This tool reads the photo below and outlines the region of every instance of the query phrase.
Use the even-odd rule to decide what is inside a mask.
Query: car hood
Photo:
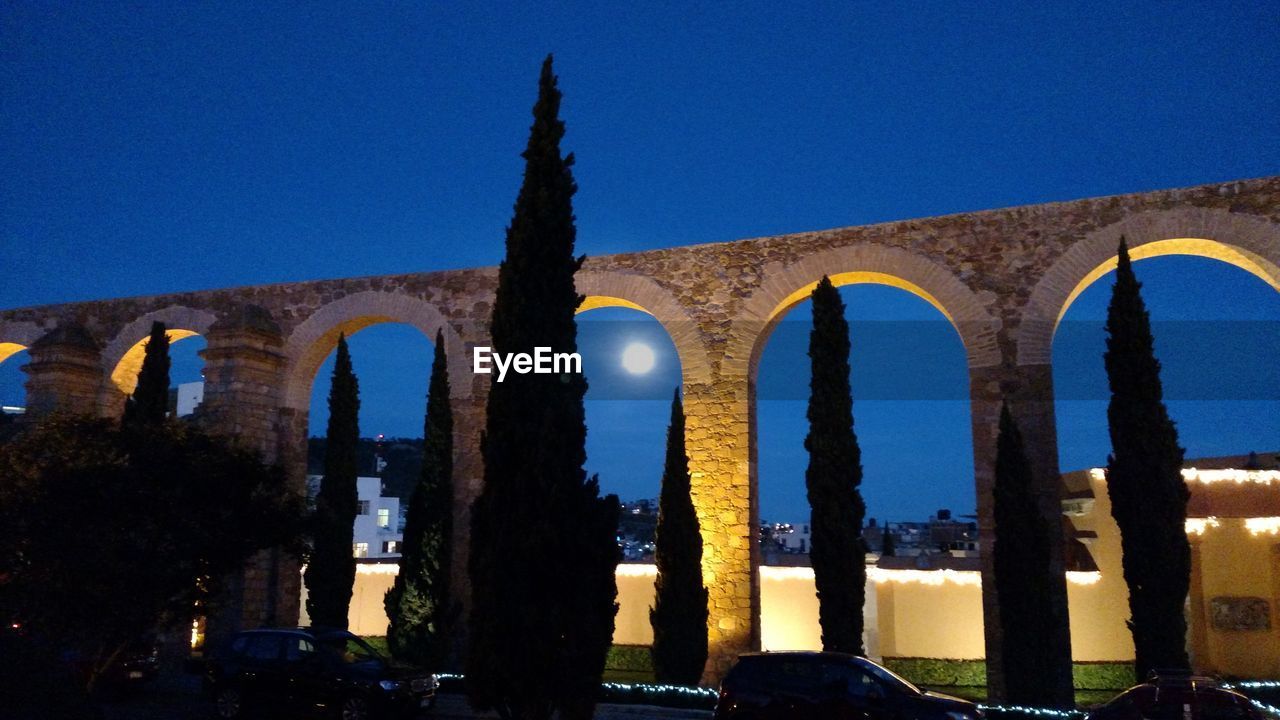
[[[977,706],[972,702],[958,697],[932,691],[924,690],[922,697],[932,704],[960,710],[964,710],[972,712]]]

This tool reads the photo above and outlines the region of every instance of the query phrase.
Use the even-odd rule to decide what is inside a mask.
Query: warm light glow
[[[981,574],[976,571],[957,571],[948,569],[934,570],[899,569],[886,569],[870,566],[867,570],[867,577],[877,584],[889,582],[902,583],[917,583],[934,586],[938,586],[948,583],[963,586],[981,586]]]
[[[1143,244],[1129,249],[1129,254],[1132,261],[1167,255],[1187,255],[1215,259],[1235,266],[1250,273],[1266,282],[1274,288],[1280,291],[1280,275],[1276,271],[1276,267],[1263,258],[1248,252],[1213,240],[1197,238],[1172,238]],[[1057,320],[1059,323],[1067,310],[1084,289],[1117,267],[1118,258],[1113,257],[1097,267],[1082,279],[1070,293],[1058,314]]]
[[[356,569],[358,574],[373,575],[398,575],[399,569],[398,563],[357,563]]]
[[[1093,585],[1101,581],[1101,573],[1098,571],[1067,571],[1065,574],[1067,582],[1070,584],[1085,586]]]
[[[620,577],[651,577],[656,578],[657,572],[656,565],[652,564],[634,563],[620,563],[616,569],[616,575]]]
[[[26,349],[26,347],[20,344],[8,342],[0,342],[0,364],[6,360],[11,356],[21,351]]]
[[[1185,530],[1187,534],[1199,536],[1203,536],[1208,528],[1216,528],[1220,526],[1219,520],[1215,517],[1209,517],[1205,518],[1187,518],[1185,521]]]
[[[954,325],[955,321],[949,311],[932,295],[919,286],[901,278],[883,273],[868,271],[851,272],[830,274],[829,279],[835,287],[857,284],[880,284],[905,290],[921,298],[936,308]],[[792,293],[780,302],[770,314],[770,319],[776,317],[793,306],[809,298],[817,284],[817,280]]]
[[[1280,535],[1280,517],[1261,517],[1245,519],[1245,527],[1251,534],[1256,535],[1268,534],[1271,535]]]
[[[147,336],[135,343],[122,357],[111,374],[111,380],[119,390],[127,395],[131,395],[136,388],[137,380],[145,354],[145,348],[150,336]],[[183,329],[166,329],[166,335],[171,345],[180,340],[197,335],[195,331]]]
[[[1194,468],[1182,469],[1182,476],[1186,482],[1198,482],[1204,484],[1232,482],[1239,484],[1253,483],[1260,484],[1280,483],[1280,470],[1253,470],[1235,469],[1201,470]]]
[[[655,355],[652,348],[643,343],[633,342],[626,346],[622,354],[622,366],[630,373],[634,375],[640,375],[648,373],[655,366]]]
[[[639,311],[651,315],[648,310],[630,301],[619,298],[606,296],[587,296],[575,311],[579,314],[595,309],[614,307],[621,307]]]

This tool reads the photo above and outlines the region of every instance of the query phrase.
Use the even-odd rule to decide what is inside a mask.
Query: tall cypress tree
[[[1141,284],[1135,279],[1124,238],[1120,240],[1117,274],[1107,315],[1107,350],[1104,357],[1111,393],[1108,416],[1113,451],[1108,460],[1107,483],[1112,512],[1121,532],[1123,573],[1129,589],[1131,618],[1128,622],[1136,648],[1135,671],[1140,679],[1156,668],[1189,668],[1185,644],[1187,627],[1183,609],[1190,582],[1190,548],[1185,533],[1186,506],[1190,494],[1181,475],[1183,452],[1162,398],[1162,388],[1148,313],[1140,294]]]
[[[420,480],[412,494],[405,522],[399,574],[384,600],[389,622],[387,637],[389,649],[394,657],[432,669],[445,669],[451,655],[453,623],[457,613],[451,594],[453,491],[453,423],[447,362],[442,334],[438,330],[430,379],[424,430],[424,454]]]
[[[617,613],[615,571],[621,555],[616,543],[618,504],[615,496],[600,497],[597,479],[585,477],[585,380],[580,373],[538,374],[509,374],[501,383],[492,375],[483,443],[484,486],[473,507],[469,569],[472,587],[466,679],[470,701],[479,710],[494,710],[503,718],[547,718],[557,711],[566,719],[591,717]],[[524,178],[506,237],[506,255],[500,267],[490,334],[495,353],[533,353],[535,347],[549,347],[556,353],[577,352],[575,312],[582,299],[576,292],[573,276],[583,260],[574,256],[575,227],[571,199],[577,188],[571,173],[572,155],[562,158],[559,147],[565,128],[559,117],[560,95],[549,55],[543,65],[525,158]]]
[[[804,445],[810,457],[805,479],[811,511],[811,561],[814,569],[824,650],[862,654],[863,612],[866,573],[861,528],[866,509],[858,489],[862,478],[860,453],[853,427],[849,358],[850,342],[844,302],[826,275],[812,292],[813,322],[809,348],[812,371],[808,409],[810,429]]]
[[[886,557],[894,557],[896,554],[896,543],[893,535],[890,530],[888,522],[886,522],[884,526],[882,538],[882,547],[881,556]]]
[[[708,592],[702,581],[702,539],[698,520],[691,496],[691,481],[685,444],[685,418],[678,388],[673,399],[659,503],[659,516],[655,535],[657,575],[654,607],[649,611],[653,633],[652,655],[656,680],[660,683],[695,685],[699,682],[708,656]]]
[[[1050,571],[1050,531],[1038,507],[1031,465],[1026,455],[1021,434],[1007,406],[1001,406],[993,496],[995,529],[994,565],[1000,620],[1003,633],[1003,664],[1008,702],[1025,705],[1071,703],[1072,697],[1052,699],[1059,690],[1052,641],[1051,614],[1045,610],[1052,605],[1052,579]]]
[[[312,547],[304,578],[308,594],[306,605],[312,625],[345,629],[348,625],[348,616],[356,569],[353,547],[353,524],[358,511],[357,462],[359,398],[358,381],[354,373],[345,337],[340,334],[328,402],[329,410],[326,438],[323,474],[311,521]]]
[[[169,355],[169,344],[165,324],[157,321],[153,323],[144,351],[144,356],[134,393],[126,400],[123,421],[125,425],[150,424],[160,424],[167,418],[170,380],[169,376],[171,363]]]

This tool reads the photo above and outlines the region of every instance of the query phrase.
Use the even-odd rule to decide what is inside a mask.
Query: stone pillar
[[[53,412],[63,412],[88,415],[96,415],[99,390],[104,382],[104,375],[101,365],[101,346],[80,324],[64,322],[29,347],[30,362],[21,368],[27,373],[27,419],[35,419]]]
[[[456,665],[451,670],[460,671],[466,654],[471,590],[469,567],[471,528],[471,508],[483,488],[484,466],[480,443],[486,420],[488,377],[482,375],[483,381],[475,382],[475,392],[461,397],[456,387],[451,401],[454,426],[453,488],[454,492],[451,573],[452,594],[458,609],[457,621],[454,628],[454,654],[450,661]]]
[[[1044,638],[1066,661],[1059,666],[1060,671],[1055,690],[1062,695],[1057,701],[1071,702],[1072,694],[1070,632],[1065,574],[1060,482],[1051,365],[1015,365],[970,368],[970,387],[975,477],[982,573],[982,586],[988,689],[992,699],[1004,699],[1006,692],[1003,673],[1003,642],[994,572],[994,545],[993,494],[997,436],[1001,404],[1006,401],[1023,437],[1027,456],[1032,468],[1041,513],[1050,528],[1051,567],[1057,578],[1053,588],[1053,602],[1045,610],[1056,618],[1060,632],[1056,637]]]
[[[746,374],[730,376],[713,374],[707,383],[685,384],[686,446],[690,461],[691,493],[703,536],[703,577],[709,591],[709,614],[708,625],[709,655],[703,678],[704,683],[715,684],[724,676],[740,654],[760,648],[759,622],[758,541],[755,530],[757,513],[751,486],[750,428],[751,404]]]
[[[201,354],[206,363],[204,399],[196,414],[199,422],[208,430],[231,438],[240,445],[259,451],[268,463],[290,460],[289,453],[282,454],[282,446],[297,441],[298,422],[306,423],[305,412],[300,418],[296,412],[288,417],[288,428],[282,427],[281,401],[284,361],[282,333],[267,311],[255,306],[246,306],[213,324],[207,335],[207,347]],[[297,561],[277,549],[262,552],[248,563],[242,577],[233,578],[223,592],[220,610],[210,618],[209,637],[214,640],[238,629],[272,625],[297,624],[300,578]],[[295,491],[303,492],[295,462],[288,475]],[[305,439],[305,424],[301,431]]]

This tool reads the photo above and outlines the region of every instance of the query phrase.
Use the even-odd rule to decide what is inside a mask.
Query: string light
[[[1220,526],[1220,521],[1215,517],[1210,516],[1205,518],[1187,518],[1185,521],[1185,532],[1190,535],[1203,536],[1208,528],[1216,528]]]
[[[1280,517],[1260,517],[1258,518],[1249,518],[1245,519],[1245,526],[1254,536],[1265,534],[1275,535],[1280,534]]]
[[[997,712],[1026,714],[1035,716],[1061,718],[1082,718],[1088,714],[1079,710],[1062,710],[1047,708],[1040,708],[1017,705],[996,705],[978,704],[978,707],[984,711],[993,710]]]
[[[1270,484],[1274,482],[1280,482],[1280,470],[1254,470],[1234,469],[1200,470],[1193,468],[1182,469],[1182,475],[1185,481],[1206,484],[1232,482],[1236,484],[1252,483],[1257,484]]]

